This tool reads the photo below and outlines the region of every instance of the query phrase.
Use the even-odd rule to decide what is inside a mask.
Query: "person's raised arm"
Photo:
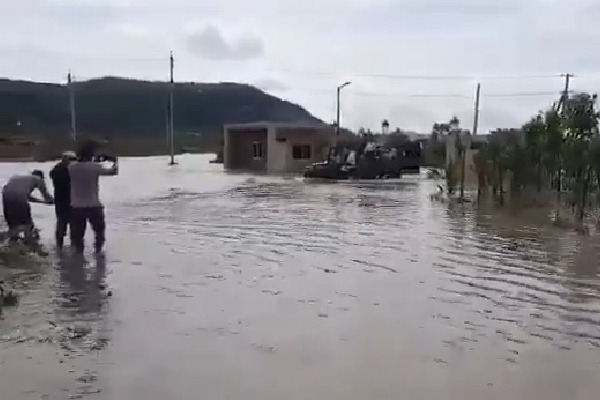
[[[99,175],[104,176],[114,176],[118,175],[118,160],[115,156],[115,158],[111,167],[105,167],[101,164],[97,164],[98,166],[98,171]]]

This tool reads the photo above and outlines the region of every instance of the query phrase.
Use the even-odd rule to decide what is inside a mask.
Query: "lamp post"
[[[342,84],[337,87],[337,95],[336,100],[337,98],[336,105],[336,135],[339,135],[340,123],[340,93],[343,88],[351,84],[349,81]]]
[[[67,86],[69,98],[70,111],[71,125],[71,136],[73,141],[76,142],[77,140],[76,120],[75,101],[74,88],[72,84],[72,76],[69,70],[68,77],[68,81]]]

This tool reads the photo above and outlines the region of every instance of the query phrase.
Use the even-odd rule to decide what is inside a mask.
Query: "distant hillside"
[[[108,77],[75,83],[77,128],[83,134],[123,140],[155,139],[164,141],[166,125],[166,115],[169,87],[169,83],[142,81]],[[241,123],[266,120],[284,122],[319,121],[303,108],[270,95],[250,85],[234,83],[176,83],[174,94],[174,121],[176,134],[200,133],[205,137],[218,135],[224,123]],[[61,138],[68,134],[70,123],[68,93],[66,85],[0,79],[0,135],[20,134],[47,138]]]

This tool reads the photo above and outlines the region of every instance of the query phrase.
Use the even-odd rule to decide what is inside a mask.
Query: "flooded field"
[[[107,208],[108,240],[105,261],[89,255],[84,269],[70,258],[22,259],[19,264],[0,268],[0,276],[16,285],[22,297],[18,307],[4,307],[0,321],[0,399],[89,399],[347,399],[596,399],[600,386],[600,240],[528,222],[524,214],[500,214],[497,210],[429,201],[437,183],[411,176],[391,184],[307,184],[298,179],[223,174],[220,166],[207,163],[211,156],[181,156],[177,167],[167,167],[165,158],[123,159],[120,176],[103,180],[102,193]],[[53,208],[35,205],[34,216],[48,245],[52,242]],[[0,164],[0,180],[5,181],[11,173],[33,167],[25,164]]]

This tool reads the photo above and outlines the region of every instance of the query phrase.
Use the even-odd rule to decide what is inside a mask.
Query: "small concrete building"
[[[224,143],[223,160],[225,169],[233,171],[254,171],[268,173],[294,173],[301,172],[310,163],[327,160],[330,147],[335,145],[336,137],[334,127],[324,124],[305,124],[259,122],[255,123],[224,125]]]

